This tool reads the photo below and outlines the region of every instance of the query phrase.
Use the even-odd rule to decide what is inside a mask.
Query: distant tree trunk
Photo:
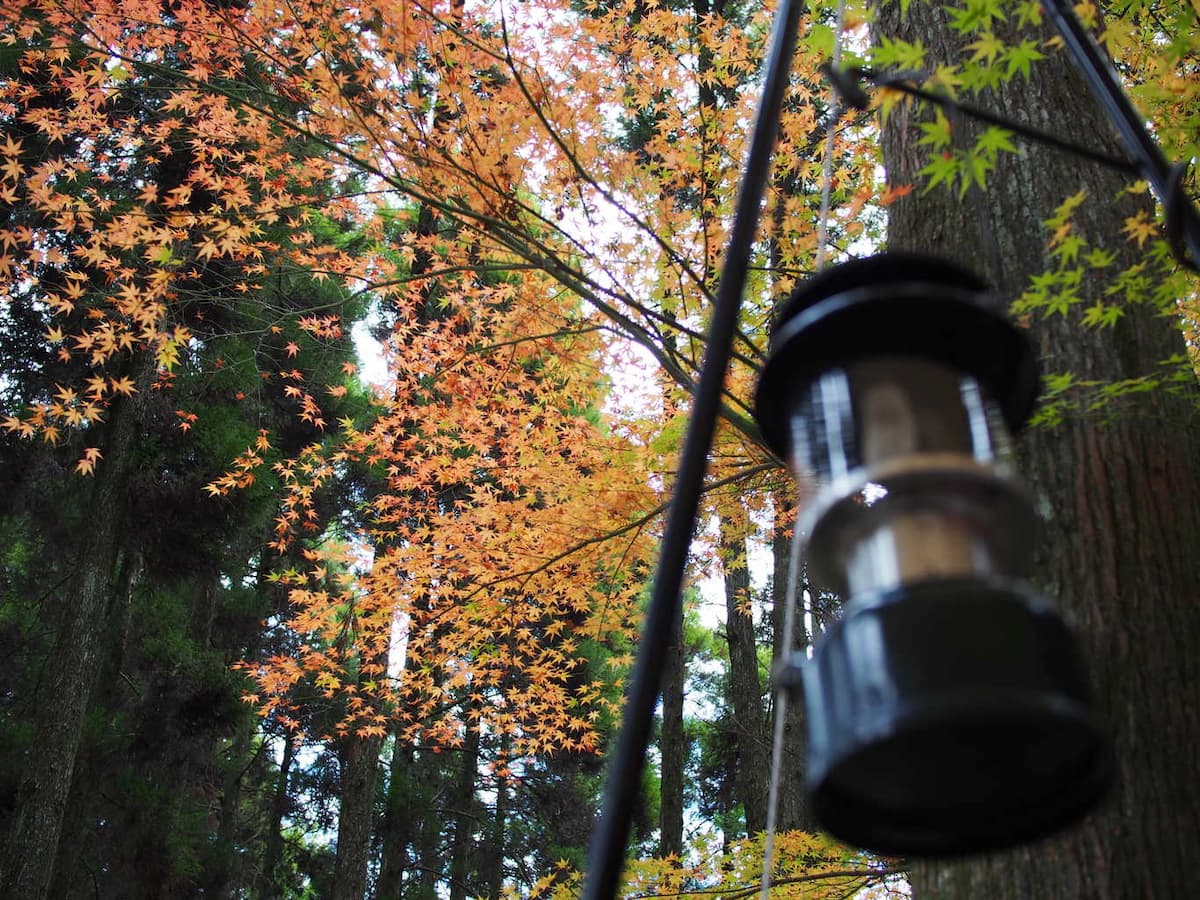
[[[765,830],[770,760],[770,743],[767,720],[763,707],[757,645],[753,619],[749,611],[750,578],[745,556],[748,523],[743,515],[736,522],[721,517],[720,536],[722,558],[726,561],[724,583],[726,614],[726,636],[729,653],[728,691],[734,717],[738,754],[735,786],[737,798],[743,806],[747,833],[752,835]]]
[[[442,784],[443,772],[426,757],[418,760],[418,765],[427,772],[424,776],[430,779],[430,784],[422,784],[420,811],[421,817],[414,847],[417,866],[417,877],[410,879],[406,885],[405,900],[435,900],[438,896],[438,883],[442,877],[444,858],[442,838],[444,826],[443,788]]]
[[[287,808],[289,796],[288,792],[291,769],[295,759],[296,749],[295,742],[285,733],[283,751],[275,791],[272,797],[260,879],[262,887],[258,894],[261,900],[274,900],[282,895],[280,873],[283,852],[283,821]]]
[[[912,872],[916,897],[955,900],[982,898],[1155,898],[1176,896],[1193,885],[1200,846],[1200,705],[1193,699],[1200,675],[1200,466],[1195,395],[1139,394],[1138,408],[1109,421],[1074,419],[1027,435],[1021,448],[1024,473],[1047,501],[1048,527],[1036,570],[1045,592],[1074,620],[1094,672],[1099,702],[1114,737],[1119,769],[1119,786],[1104,807],[1065,835],[1015,851],[952,864],[922,863]],[[1063,154],[1024,144],[1018,156],[1003,158],[979,207],[947,190],[915,191],[890,207],[890,247],[935,252],[974,268],[995,248],[1000,271],[983,271],[1011,300],[1034,275],[1051,266],[1042,222],[1065,197],[1085,187],[1091,200],[1080,207],[1075,233],[1134,262],[1138,252],[1119,232],[1140,201],[1117,198],[1127,179]],[[1084,329],[1075,317],[1034,318],[1029,330],[1049,368],[1095,379],[1116,380],[1151,372],[1159,361],[1185,349],[1175,324],[1146,305],[1129,307],[1113,329]],[[984,105],[1002,115],[1103,147],[1112,133],[1068,59],[1057,55],[1035,66],[1031,81],[1017,79],[982,98]],[[912,3],[903,18],[895,1],[881,6],[880,34],[924,42],[929,67],[957,55],[958,46],[940,4]],[[885,126],[883,149],[891,183],[912,183],[926,160],[911,108],[897,108]]]
[[[815,827],[808,807],[804,781],[807,746],[806,724],[802,696],[788,696],[783,738],[783,752],[776,821],[778,830],[811,830]],[[775,637],[773,659],[779,662],[783,651],[786,605],[792,544],[791,535],[776,533],[772,538],[772,624]],[[803,652],[810,642],[804,620],[803,598],[797,595],[792,635],[789,642],[793,652]],[[777,706],[772,713],[771,729],[773,741]]]
[[[662,717],[659,745],[661,759],[659,841],[659,856],[682,856],[683,847],[684,793],[684,772],[688,754],[688,744],[685,732],[683,715],[685,678],[686,674],[682,606],[677,611],[672,641],[666,650],[666,658],[663,676]]]
[[[454,816],[450,866],[450,900],[466,900],[471,888],[471,867],[477,818],[475,787],[478,777],[480,738],[478,730],[467,725],[463,742],[462,755],[454,795],[452,812]]]
[[[504,865],[507,842],[509,795],[508,779],[502,775],[497,775],[495,788],[496,798],[486,856],[481,866],[480,875],[480,882],[489,898],[499,898],[502,890],[505,873]],[[506,734],[503,739],[502,760],[508,757],[509,738]]]
[[[388,783],[384,810],[380,828],[380,837],[382,846],[380,874],[377,882],[375,896],[377,900],[390,900],[401,897],[408,858],[408,847],[412,833],[411,823],[414,811],[411,807],[413,752],[412,746],[403,743],[398,735],[394,741],[388,773]]]
[[[35,732],[19,788],[0,875],[0,895],[11,900],[41,900],[47,895],[82,730],[84,714],[106,654],[102,639],[110,632],[107,626],[126,522],[125,488],[134,459],[146,373],[138,373],[139,394],[118,399],[110,410],[101,464],[97,467],[72,573],[66,588],[68,600],[53,653],[37,691]],[[132,364],[146,369],[144,360]]]
[[[205,895],[220,898],[231,896],[231,883],[238,883],[239,875],[244,876],[245,869],[233,863],[238,856],[235,843],[240,821],[239,813],[244,769],[251,752],[251,741],[254,725],[249,723],[238,729],[228,753],[228,770],[222,783],[218,823],[212,857],[213,862],[204,874],[203,882]]]
[[[383,738],[374,736],[361,737],[350,733],[342,742],[341,752],[342,766],[342,791],[334,872],[334,888],[331,900],[363,900],[366,894],[368,861],[374,822],[375,797],[379,755]]]

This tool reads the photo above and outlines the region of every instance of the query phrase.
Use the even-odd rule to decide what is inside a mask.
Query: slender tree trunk
[[[730,660],[728,680],[729,697],[734,715],[738,753],[735,783],[737,796],[743,807],[747,832],[752,835],[765,830],[770,758],[770,741],[767,721],[763,706],[757,647],[753,620],[749,610],[750,579],[745,556],[747,523],[743,515],[736,523],[722,517],[720,539],[725,568],[724,587],[726,606],[726,636]]]
[[[686,672],[682,604],[677,612],[672,642],[666,651],[667,655],[663,676],[662,717],[659,745],[661,759],[659,841],[659,856],[683,856],[684,770],[688,755],[688,743],[684,728],[683,705]]]
[[[228,751],[228,770],[222,785],[215,844],[210,858],[214,861],[204,875],[202,883],[205,896],[224,898],[232,895],[233,886],[250,880],[244,867],[236,861],[238,856],[235,843],[240,821],[239,813],[245,764],[250,757],[253,726],[249,723],[239,728]]]
[[[466,900],[471,888],[471,867],[477,818],[476,814],[475,789],[478,776],[480,738],[478,730],[468,726],[464,737],[461,760],[453,803],[453,840],[451,850],[450,883],[450,900]]]
[[[18,793],[0,876],[0,895],[11,900],[41,900],[47,896],[81,734],[84,714],[106,654],[104,643],[125,526],[125,487],[133,459],[133,446],[137,438],[142,394],[118,399],[111,410],[101,464],[94,475],[85,526],[81,531],[74,570],[66,589],[69,599],[53,653],[37,692],[35,733]],[[144,378],[138,378],[140,389],[146,387]]]
[[[502,890],[505,872],[505,858],[507,842],[509,795],[508,779],[502,775],[498,775],[496,781],[496,799],[486,860],[480,871],[480,882],[486,889],[488,898],[499,898]],[[505,734],[503,738],[502,758],[507,759],[509,746],[509,736]]]
[[[398,736],[394,741],[388,773],[388,784],[384,811],[380,829],[382,848],[380,874],[377,881],[375,897],[379,900],[392,900],[401,896],[407,863],[408,847],[412,832],[411,823],[414,812],[411,808],[411,788],[413,753],[411,746],[404,745]]]
[[[808,806],[804,783],[804,770],[807,747],[806,723],[802,698],[797,694],[787,698],[783,738],[783,756],[779,784],[777,830],[811,830],[815,827]],[[772,538],[772,622],[775,639],[773,658],[777,663],[782,659],[786,607],[791,551],[791,536],[777,532]],[[810,644],[804,620],[803,597],[797,595],[792,635],[789,642],[793,652],[801,652]],[[772,741],[774,736],[776,705],[772,712]]]
[[[375,798],[379,755],[383,738],[374,736],[362,737],[351,734],[342,741],[342,789],[332,900],[364,900],[367,887],[367,868],[374,822]]]
[[[1200,710],[1193,696],[1200,677],[1200,573],[1200,463],[1194,398],[1159,393],[1139,395],[1138,409],[1108,421],[1074,419],[1027,435],[1021,448],[1024,472],[1045,500],[1049,520],[1037,570],[1043,589],[1076,624],[1094,673],[1098,699],[1114,739],[1119,771],[1118,787],[1104,807],[1055,840],[958,864],[919,864],[912,873],[917,898],[1154,898],[1175,896],[1191,887],[1200,849]],[[1065,197],[1085,187],[1091,200],[1079,209],[1075,229],[1092,246],[1105,246],[1132,263],[1139,252],[1119,232],[1139,201],[1117,199],[1126,179],[1062,154],[1027,145],[1016,158],[1003,158],[978,206],[942,189],[915,191],[891,207],[890,247],[933,251],[978,269],[981,258],[999,261],[987,275],[1011,299],[1025,287],[1030,276],[1052,267],[1042,223]],[[1049,370],[1109,381],[1141,375],[1184,347],[1176,326],[1146,306],[1127,307],[1116,328],[1085,330],[1073,315],[1034,320],[1029,327]],[[1101,146],[1112,133],[1067,58],[1056,57],[1036,65],[1031,81],[1015,80],[981,99],[1002,115]],[[958,52],[940,4],[912,3],[902,19],[896,2],[883,5],[878,27],[883,35],[923,41],[929,69]],[[883,147],[891,183],[915,182],[928,150],[918,146],[917,111],[903,107],[886,122]]]
[[[415,890],[406,890],[406,900],[434,900],[438,895],[438,883],[442,875],[444,857],[442,839],[444,824],[442,820],[444,809],[441,782],[444,774],[427,758],[419,759],[419,765],[428,771],[427,777],[431,780],[427,790],[422,790],[421,818],[414,848],[418,870],[417,877],[408,880]]]
[[[283,847],[283,820],[287,809],[289,780],[296,753],[295,741],[285,734],[283,750],[276,787],[271,803],[270,814],[260,877],[261,888],[258,895],[262,900],[274,900],[282,895],[280,879],[280,869]]]

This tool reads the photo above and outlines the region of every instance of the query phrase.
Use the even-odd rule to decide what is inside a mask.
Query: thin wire
[[[772,885],[774,848],[783,757],[785,727],[788,710],[789,689],[777,686],[774,701],[774,718],[766,827],[764,842],[764,859],[761,883],[761,899],[767,900]],[[780,644],[780,659],[785,663],[790,659],[792,652],[792,636],[795,630],[797,603],[804,552],[805,540],[800,529],[800,518],[804,504],[798,501],[794,520],[785,599],[785,610],[782,640]]]
[[[790,688],[777,684],[775,688],[773,732],[761,885],[761,900],[769,900],[774,870],[774,853],[783,757],[783,750]],[[818,225],[815,270],[819,272],[826,262],[836,128],[841,116],[841,98],[837,88],[831,88],[822,174],[821,204]],[[780,642],[780,659],[785,665],[792,657],[797,604],[805,544],[805,540],[799,526],[804,497],[798,497],[789,564],[788,582],[785,595],[784,633]],[[839,0],[830,69],[840,71],[842,33],[844,29],[846,0]]]

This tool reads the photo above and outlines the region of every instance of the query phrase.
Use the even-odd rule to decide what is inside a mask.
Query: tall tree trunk
[[[438,884],[442,877],[444,858],[442,838],[444,825],[442,820],[445,809],[444,804],[443,772],[436,764],[436,760],[425,755],[418,759],[418,765],[425,770],[429,782],[422,785],[420,809],[422,813],[414,847],[417,869],[416,877],[408,879],[404,900],[435,900],[438,896]]]
[[[662,713],[659,747],[661,763],[659,833],[659,856],[682,856],[683,847],[684,791],[684,770],[688,755],[688,744],[684,728],[683,710],[686,669],[684,643],[683,612],[681,604],[677,611],[673,638],[666,651],[667,656],[663,674]]]
[[[342,792],[339,819],[332,900],[363,900],[366,894],[368,861],[373,828],[378,761],[383,738],[375,736],[360,737],[352,733],[342,741]]]
[[[280,867],[283,855],[283,821],[287,808],[290,775],[296,752],[296,745],[289,735],[285,734],[283,751],[275,791],[272,797],[260,879],[261,887],[257,896],[264,900],[273,900],[283,895],[280,875]]]
[[[388,783],[383,816],[380,828],[380,835],[382,846],[380,874],[376,886],[375,897],[379,900],[392,900],[401,896],[407,863],[408,848],[412,832],[411,823],[414,812],[411,808],[413,753],[412,746],[403,743],[400,737],[395,737],[391,759],[388,771]]]
[[[72,575],[66,588],[69,599],[52,656],[37,692],[35,734],[18,791],[0,876],[0,895],[13,900],[42,900],[48,893],[86,708],[106,656],[103,639],[109,632],[108,621],[126,523],[125,487],[134,457],[133,447],[138,435],[142,393],[130,397],[117,399],[110,412],[101,465],[97,466]],[[137,379],[139,391],[146,388],[145,372]]]
[[[1106,421],[1073,420],[1026,435],[1021,450],[1024,473],[1045,499],[1049,520],[1036,570],[1044,590],[1076,624],[1092,667],[1099,702],[1114,739],[1119,771],[1118,787],[1103,808],[1062,836],[1014,851],[952,864],[921,864],[912,878],[918,898],[1151,898],[1175,896],[1193,882],[1200,843],[1200,707],[1191,696],[1200,680],[1200,573],[1194,549],[1200,545],[1200,481],[1195,396],[1140,394],[1137,411]],[[984,272],[1010,300],[1022,291],[1030,276],[1052,267],[1042,223],[1066,196],[1086,187],[1090,201],[1080,208],[1075,228],[1093,246],[1105,246],[1133,262],[1138,252],[1119,232],[1139,201],[1117,198],[1126,179],[1073,158],[1034,146],[1023,146],[1018,156],[1003,158],[978,206],[948,190],[915,191],[891,207],[890,247],[931,251],[974,267],[998,249],[996,271]],[[1073,315],[1033,320],[1030,331],[1049,369],[1107,381],[1142,375],[1184,347],[1175,325],[1146,305],[1129,307],[1115,328],[1085,330]],[[983,98],[989,108],[1003,115],[1095,144],[1111,142],[1109,128],[1068,59],[1057,55],[1036,65],[1031,80],[1015,80]],[[959,51],[939,4],[911,3],[904,18],[894,1],[883,4],[877,28],[886,36],[923,41],[929,69]],[[887,120],[883,144],[889,179],[894,185],[913,182],[926,161],[912,108],[900,108]]]
[[[234,895],[234,886],[249,881],[244,868],[237,860],[239,856],[236,846],[236,838],[241,820],[239,814],[242,796],[242,785],[246,762],[250,757],[253,726],[248,723],[237,731],[226,754],[228,770],[222,784],[217,827],[211,860],[201,882],[205,897],[226,898]]]
[[[786,716],[783,732],[783,751],[776,823],[778,830],[812,830],[814,826],[804,787],[804,768],[807,749],[807,734],[802,698],[790,695],[786,702]],[[773,659],[779,663],[783,653],[786,606],[791,554],[791,536],[777,532],[772,537],[772,622],[774,637]],[[789,642],[793,652],[801,652],[810,644],[804,620],[803,597],[797,595],[793,627]],[[777,705],[772,712],[772,741],[776,725],[773,717],[779,714]]]
[[[452,812],[454,816],[450,874],[450,900],[466,900],[471,888],[471,870],[477,814],[475,799],[475,789],[478,776],[480,739],[479,731],[467,725],[463,744],[461,761],[454,793]]]
[[[726,636],[730,660],[728,680],[729,697],[734,715],[738,753],[735,781],[737,798],[743,806],[747,833],[752,835],[765,830],[770,758],[770,744],[767,721],[763,706],[757,647],[753,620],[749,610],[750,579],[745,554],[748,522],[743,514],[732,521],[722,516],[720,524],[721,553],[725,563],[724,591],[726,606]]]
[[[489,839],[485,858],[480,868],[480,882],[489,898],[499,898],[503,887],[508,826],[509,792],[508,780],[502,773],[496,776],[496,798]],[[508,760],[511,742],[509,735],[505,734],[502,739],[501,750],[501,760]]]

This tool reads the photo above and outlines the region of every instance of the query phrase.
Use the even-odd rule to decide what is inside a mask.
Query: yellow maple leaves
[[[290,694],[305,677],[353,703],[348,729],[375,736],[385,708],[397,727],[449,740],[482,723],[529,751],[595,749],[597,720],[626,662],[623,652],[597,674],[580,673],[581,642],[621,643],[633,636],[667,461],[646,437],[662,420],[604,422],[604,332],[647,344],[670,377],[647,388],[668,419],[692,385],[735,188],[766,11],[739,22],[623,0],[583,15],[569,0],[550,0],[506,10],[459,5],[454,18],[398,3],[364,9],[299,0],[224,8],[188,3],[188,28],[177,27],[149,0],[22,3],[27,38],[71,35],[81,58],[30,49],[79,100],[72,110],[27,108],[30,128],[63,146],[125,147],[171,178],[114,188],[73,188],[74,173],[112,179],[121,165],[56,150],[40,162],[25,159],[25,147],[0,145],[0,184],[36,214],[28,227],[0,231],[1,266],[51,313],[46,334],[59,352],[91,369],[72,395],[5,420],[0,427],[53,441],[134,387],[109,372],[134,353],[150,353],[164,387],[206,350],[186,318],[189,291],[204,278],[219,278],[239,304],[257,286],[294,269],[375,295],[396,322],[388,352],[394,381],[370,423],[332,422],[326,411],[350,389],[301,372],[310,349],[342,338],[343,322],[322,309],[264,318],[266,339],[288,362],[259,363],[305,427],[329,433],[291,458],[279,458],[265,432],[206,487],[214,499],[258,483],[266,466],[282,485],[271,548],[284,555],[327,533],[320,492],[341,472],[360,465],[379,487],[363,504],[376,554],[371,568],[334,550],[312,569],[287,574],[292,629],[306,640],[296,657],[254,665],[256,702],[289,715]],[[772,197],[771,252],[780,272],[756,284],[758,325],[771,294],[784,291],[811,255],[811,211],[804,197]],[[139,60],[170,58],[179,71],[154,71],[153,116],[138,122],[118,114],[113,91],[133,92],[147,75]],[[799,88],[788,104],[784,142],[802,148],[815,121],[814,102]],[[761,332],[744,340],[730,388],[743,398]],[[745,461],[748,437],[725,433],[719,448],[730,473]],[[403,678],[382,677],[388,649],[404,638]],[[780,183],[814,177],[794,152],[781,164]],[[353,253],[329,235],[331,222],[360,230]],[[175,422],[183,432],[204,427],[201,413],[180,409]],[[844,168],[841,204],[856,196],[854,172]],[[798,65],[798,83],[815,81],[814,59]],[[240,84],[248,56],[256,60],[255,80]],[[62,258],[46,258],[55,241],[71,248]],[[474,719],[447,700],[468,698]],[[369,672],[360,686],[347,671]]]
[[[83,475],[89,475],[93,474],[96,466],[102,456],[101,452],[98,448],[90,447],[85,449],[84,453],[80,460],[76,463],[76,472]]]

